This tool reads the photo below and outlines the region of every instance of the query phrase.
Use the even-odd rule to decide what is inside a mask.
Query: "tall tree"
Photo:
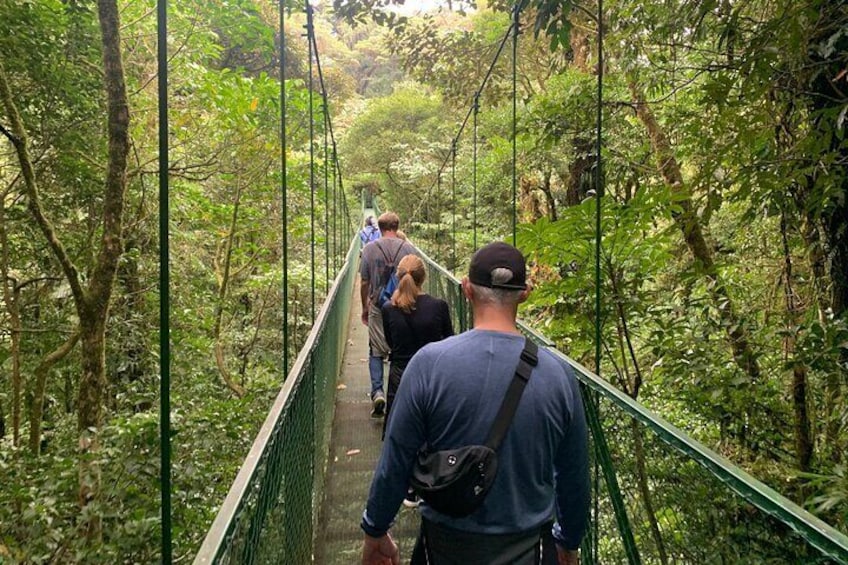
[[[118,262],[122,252],[123,213],[129,139],[128,131],[130,118],[121,52],[119,9],[115,0],[101,0],[97,4],[101,38],[104,83],[107,107],[108,159],[102,195],[101,238],[93,269],[85,282],[41,203],[35,168],[30,153],[27,131],[14,100],[4,68],[0,62],[0,99],[11,126],[3,132],[15,147],[24,182],[29,210],[61,267],[70,287],[79,319],[82,354],[82,372],[79,388],[77,416],[79,436],[80,471],[79,478],[79,503],[83,508],[99,497],[100,471],[96,456],[99,446],[98,435],[103,419],[103,398],[107,383],[105,368],[105,330]],[[81,526],[89,539],[100,538],[101,521],[97,513],[91,513]]]

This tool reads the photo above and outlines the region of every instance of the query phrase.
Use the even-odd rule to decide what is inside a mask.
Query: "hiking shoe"
[[[386,400],[384,394],[381,390],[377,390],[372,397],[372,405],[371,418],[381,418],[384,416],[386,404]]]
[[[416,493],[412,489],[408,489],[407,493],[403,501],[403,505],[407,508],[416,508],[420,505],[420,500]]]

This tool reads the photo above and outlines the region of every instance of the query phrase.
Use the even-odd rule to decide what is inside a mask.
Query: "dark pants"
[[[421,529],[411,559],[411,565],[556,565],[557,561],[555,546],[550,532],[552,523],[545,523],[540,529],[512,534],[481,534],[460,531],[422,519]]]
[[[405,369],[405,365],[401,366],[393,361],[390,365],[386,398],[387,402],[385,415],[383,425],[383,440],[385,437],[385,433],[392,407],[403,373]]]

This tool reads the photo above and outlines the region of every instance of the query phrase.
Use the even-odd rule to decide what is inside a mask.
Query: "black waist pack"
[[[498,466],[497,451],[512,421],[523,391],[533,369],[538,363],[538,347],[531,341],[526,339],[515,373],[484,445],[470,445],[448,450],[430,451],[427,446],[419,450],[417,459],[410,482],[413,489],[429,506],[441,513],[454,517],[468,516],[480,507],[494,482]]]

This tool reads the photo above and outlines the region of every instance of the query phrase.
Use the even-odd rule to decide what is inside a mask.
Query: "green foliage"
[[[450,167],[451,142],[509,24],[510,3],[408,19],[385,10],[386,1],[336,3],[336,12],[316,11],[319,45],[347,186],[375,187],[384,209],[397,210],[410,237],[442,262],[461,273],[475,244],[512,236],[512,136],[517,145],[518,244],[530,259],[536,289],[522,314],[577,360],[593,364],[595,319],[602,320],[602,376],[838,525],[845,525],[845,375],[848,341],[844,304],[838,301],[844,240],[846,17],[844,3],[829,1],[756,3],[618,0],[605,6],[606,56],[603,109],[602,310],[594,311],[595,126],[597,97],[594,6],[539,0],[524,5],[518,59],[518,127],[512,132],[511,48],[505,50],[480,98],[476,169],[470,123],[457,141],[456,168]],[[178,559],[191,559],[283,379],[281,348],[298,349],[311,325],[311,306],[325,289],[325,195],[321,170],[311,185],[307,71],[300,7],[290,4],[287,44],[289,319],[282,320],[280,110],[275,7],[252,0],[191,0],[170,5],[171,244],[175,539]],[[76,351],[48,374],[43,455],[37,458],[6,436],[0,444],[0,557],[23,562],[150,562],[159,559],[157,316],[155,1],[121,2],[125,72],[130,93],[132,143],[124,253],[107,331],[109,391],[99,453],[105,496],[85,510],[104,519],[103,544],[93,547],[78,535],[76,393],[80,364]],[[86,276],[99,238],[99,191],[107,155],[100,48],[95,2],[0,0],[0,54],[29,134],[44,205],[63,242]],[[77,322],[66,285],[22,199],[11,147],[2,139],[0,173],[11,276],[21,287],[24,439],[35,366],[72,332]],[[793,377],[796,367],[805,368],[814,450],[809,473],[796,472]],[[656,143],[635,110],[633,87],[644,95],[680,169],[684,186],[670,186],[656,163]],[[689,205],[716,263],[715,278],[704,277],[674,220]],[[726,334],[741,327],[748,336],[763,378],[753,384],[734,359]],[[225,388],[214,354],[217,339],[231,375],[247,392],[237,399]],[[7,373],[11,364],[5,300],[0,325],[0,362]],[[683,519],[670,506],[657,508],[656,519],[665,527]],[[228,288],[221,294],[223,248],[232,242]],[[4,421],[9,429],[10,386],[5,378],[0,386]],[[323,124],[317,119],[314,161],[323,166]],[[730,328],[722,311],[731,301],[740,321]],[[287,322],[292,336],[284,345],[281,329]],[[337,234],[345,251],[350,233]],[[318,275],[310,267],[314,245]]]
[[[581,362],[593,362],[595,317],[603,321],[604,376],[781,490],[799,462],[795,450],[802,433],[794,379],[803,374],[814,454],[812,465],[830,476],[846,445],[843,395],[845,363],[845,203],[844,135],[845,89],[833,90],[834,80],[844,85],[846,9],[842,2],[751,4],[682,1],[649,4],[627,0],[604,5],[605,61],[602,139],[604,187],[601,265],[602,312],[594,310],[594,210],[597,90],[594,6],[540,0],[526,4],[521,21],[564,58],[527,56],[534,46],[529,33],[521,37],[517,134],[519,244],[533,261],[537,288],[524,314]],[[428,250],[445,260],[457,248],[459,273],[470,251],[473,228],[481,241],[510,236],[512,159],[511,102],[505,83],[509,56],[495,66],[492,88],[482,92],[476,163],[472,163],[471,122],[458,140],[456,169],[447,164],[441,193],[424,192],[425,220],[416,224]],[[490,48],[507,24],[508,3],[498,2],[463,19],[452,13],[413,20],[392,38],[392,47],[418,81],[441,91],[463,116],[493,55]],[[688,213],[702,232],[714,271],[705,277],[704,257],[694,255],[676,219]],[[762,377],[755,383],[734,354],[730,335],[745,335]],[[815,481],[806,486],[833,503],[826,516],[844,524],[844,504],[830,481]],[[416,191],[405,186],[386,186],[384,199],[393,203]],[[450,230],[455,220],[458,233],[445,244],[432,227],[440,222]],[[645,100],[654,122],[637,113],[637,95]],[[673,159],[683,181],[670,181],[668,159]],[[801,500],[812,493],[792,484],[788,493]],[[420,170],[415,185],[427,188],[434,181]],[[430,157],[441,164],[449,146]],[[526,60],[543,60],[549,64],[533,67]]]

